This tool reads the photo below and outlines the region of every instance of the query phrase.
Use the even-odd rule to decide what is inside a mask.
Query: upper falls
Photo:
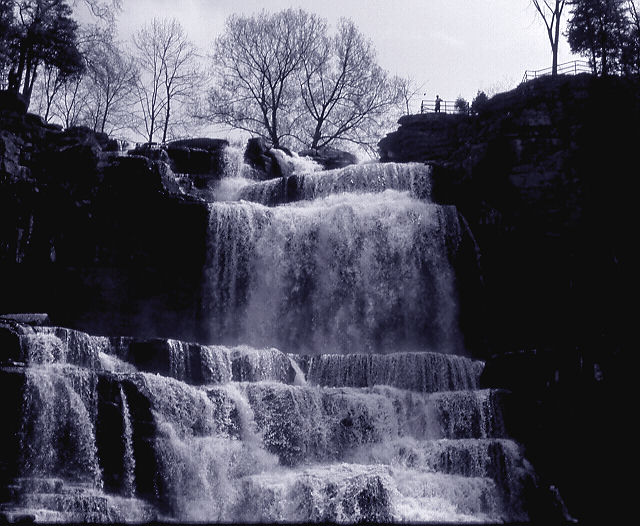
[[[425,165],[372,164],[325,172],[318,172],[245,186],[239,193],[240,197],[268,203],[276,201],[274,196],[295,177],[298,201],[273,207],[245,201],[211,203],[207,266],[204,289],[205,311],[209,312],[214,338],[225,343],[244,342],[259,346],[272,345],[291,352],[388,352],[406,350],[431,350],[441,352],[462,352],[462,345],[458,327],[455,279],[449,259],[460,241],[461,229],[455,208],[437,205],[415,196],[429,196],[429,171]]]

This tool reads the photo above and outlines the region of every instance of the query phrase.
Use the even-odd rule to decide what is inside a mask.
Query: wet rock
[[[128,156],[143,157],[152,161],[158,161],[168,163],[169,159],[167,152],[154,143],[150,144],[146,143],[138,146],[128,152]]]
[[[331,147],[324,147],[317,149],[310,149],[299,152],[299,155],[309,157],[323,166],[325,170],[330,170],[340,168],[354,164],[357,164],[358,160],[356,156],[348,152]]]
[[[245,152],[244,157],[245,162],[254,170],[255,178],[266,180],[281,177],[287,177],[293,173],[293,165],[289,160],[291,153],[287,148],[271,148],[264,138],[259,137],[249,139]]]
[[[293,172],[293,167],[289,159],[291,156],[281,149],[270,149],[267,154],[272,158],[271,167],[271,172],[272,178],[281,177],[289,177]]]
[[[218,180],[223,174],[225,169],[225,160],[224,153],[229,143],[225,139],[205,138],[195,138],[175,141],[168,144],[166,149],[172,169],[176,173],[188,175],[196,189],[209,188],[214,180]]]
[[[264,172],[269,172],[270,170],[271,160],[267,154],[269,148],[264,138],[260,137],[250,138],[247,143],[244,155],[245,162],[251,166]]]
[[[104,185],[109,191],[122,195],[138,196],[156,194],[179,194],[179,188],[170,169],[165,163],[153,162],[145,156],[114,157],[104,171]]]
[[[0,130],[0,182],[4,183],[6,182],[11,183],[27,179],[29,175],[29,169],[22,165],[22,151],[25,143],[18,137],[11,133],[4,130]]]
[[[15,314],[0,314],[0,318],[12,320],[22,324],[32,325],[39,326],[44,326],[50,324],[49,314],[43,313],[17,313]]]

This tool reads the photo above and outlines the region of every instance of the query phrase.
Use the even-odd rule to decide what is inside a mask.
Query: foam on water
[[[26,362],[42,364],[51,363],[67,363],[92,368],[96,368],[99,361],[99,352],[111,352],[111,343],[108,337],[92,336],[82,332],[60,327],[41,327],[37,326],[30,329],[34,332],[20,336],[23,355]]]
[[[381,355],[361,354],[325,354],[309,358],[308,380],[319,385],[328,386],[342,386],[365,387],[377,385],[387,385],[417,391],[428,392],[476,389],[479,385],[479,379],[484,363],[459,356],[427,352],[419,353],[397,353]]]
[[[135,459],[133,447],[133,434],[130,411],[126,395],[121,385],[120,388],[121,410],[123,425],[123,431],[124,453],[123,457],[124,467],[123,491],[125,496],[129,498],[134,497],[136,491],[135,478]]]
[[[330,195],[344,193],[363,193],[382,192],[389,189],[410,192],[412,196],[430,201],[431,191],[430,167],[421,163],[372,163],[348,166],[340,169],[314,172],[299,170],[287,180],[275,179],[246,185],[237,195],[238,199],[269,205],[279,204],[288,201],[311,200]]]
[[[95,337],[68,329],[44,327],[25,328],[18,333],[23,367],[11,366],[0,372],[22,389],[21,423],[16,434],[20,453],[18,475],[10,489],[18,496],[12,507],[0,504],[7,517],[27,511],[39,520],[65,522],[147,522],[156,519],[180,522],[401,522],[405,521],[470,522],[527,521],[525,496],[538,483],[519,446],[507,437],[502,411],[504,391],[479,388],[483,362],[464,358],[458,319],[456,282],[451,263],[461,241],[462,228],[456,208],[431,203],[430,169],[421,164],[372,164],[319,173],[308,160],[294,159],[296,175],[263,183],[248,182],[255,174],[244,164],[239,150],[227,148],[226,172],[211,203],[201,313],[208,318],[212,345],[174,340]],[[238,195],[267,204],[293,201],[273,208],[256,202],[235,201]]]
[[[130,373],[137,372],[136,367],[130,363],[123,360],[114,355],[108,354],[104,352],[100,352],[98,356],[99,363],[102,370],[114,373]]]
[[[45,367],[35,366],[25,370],[24,405],[22,411],[23,419],[21,427],[21,477],[45,477],[58,476],[71,481],[89,483],[96,487],[102,487],[101,471],[98,462],[95,440],[95,427],[96,379],[95,374],[90,371],[50,365]]]
[[[343,352],[353,349],[368,351],[430,349],[454,352],[462,347],[457,321],[456,293],[449,257],[450,245],[455,246],[460,230],[456,215],[443,207],[419,201],[403,193],[388,190],[380,194],[344,194],[272,209],[252,203],[211,204],[209,252],[205,284],[205,307],[211,315],[212,332],[226,343],[247,342],[256,347],[274,346],[290,352]]]

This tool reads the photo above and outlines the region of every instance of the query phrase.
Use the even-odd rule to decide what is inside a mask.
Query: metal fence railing
[[[463,108],[456,106],[456,101],[447,101],[441,99],[439,108],[440,109],[436,110],[436,100],[421,100],[421,113],[434,113],[459,114],[469,114],[469,109],[468,104]]]
[[[557,73],[567,75],[576,75],[580,73],[593,73],[592,69],[588,62],[583,60],[577,60],[557,65]],[[552,74],[552,67],[549,67],[538,70],[525,70],[521,83],[537,78],[550,75]]]

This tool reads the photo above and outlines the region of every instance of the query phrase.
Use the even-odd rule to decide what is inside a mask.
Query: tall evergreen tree
[[[3,38],[5,46],[5,67],[7,71],[7,87],[11,92],[22,94],[28,106],[40,66],[46,65],[56,67],[62,76],[76,75],[83,70],[84,64],[77,46],[77,23],[71,18],[72,10],[66,0],[5,0],[2,4],[2,17],[6,19]]]
[[[568,40],[572,51],[588,57],[594,72],[603,76],[618,72],[620,70],[623,45],[628,28],[628,20],[626,16],[625,0],[574,0],[570,3],[572,8],[570,18],[568,22]]]

